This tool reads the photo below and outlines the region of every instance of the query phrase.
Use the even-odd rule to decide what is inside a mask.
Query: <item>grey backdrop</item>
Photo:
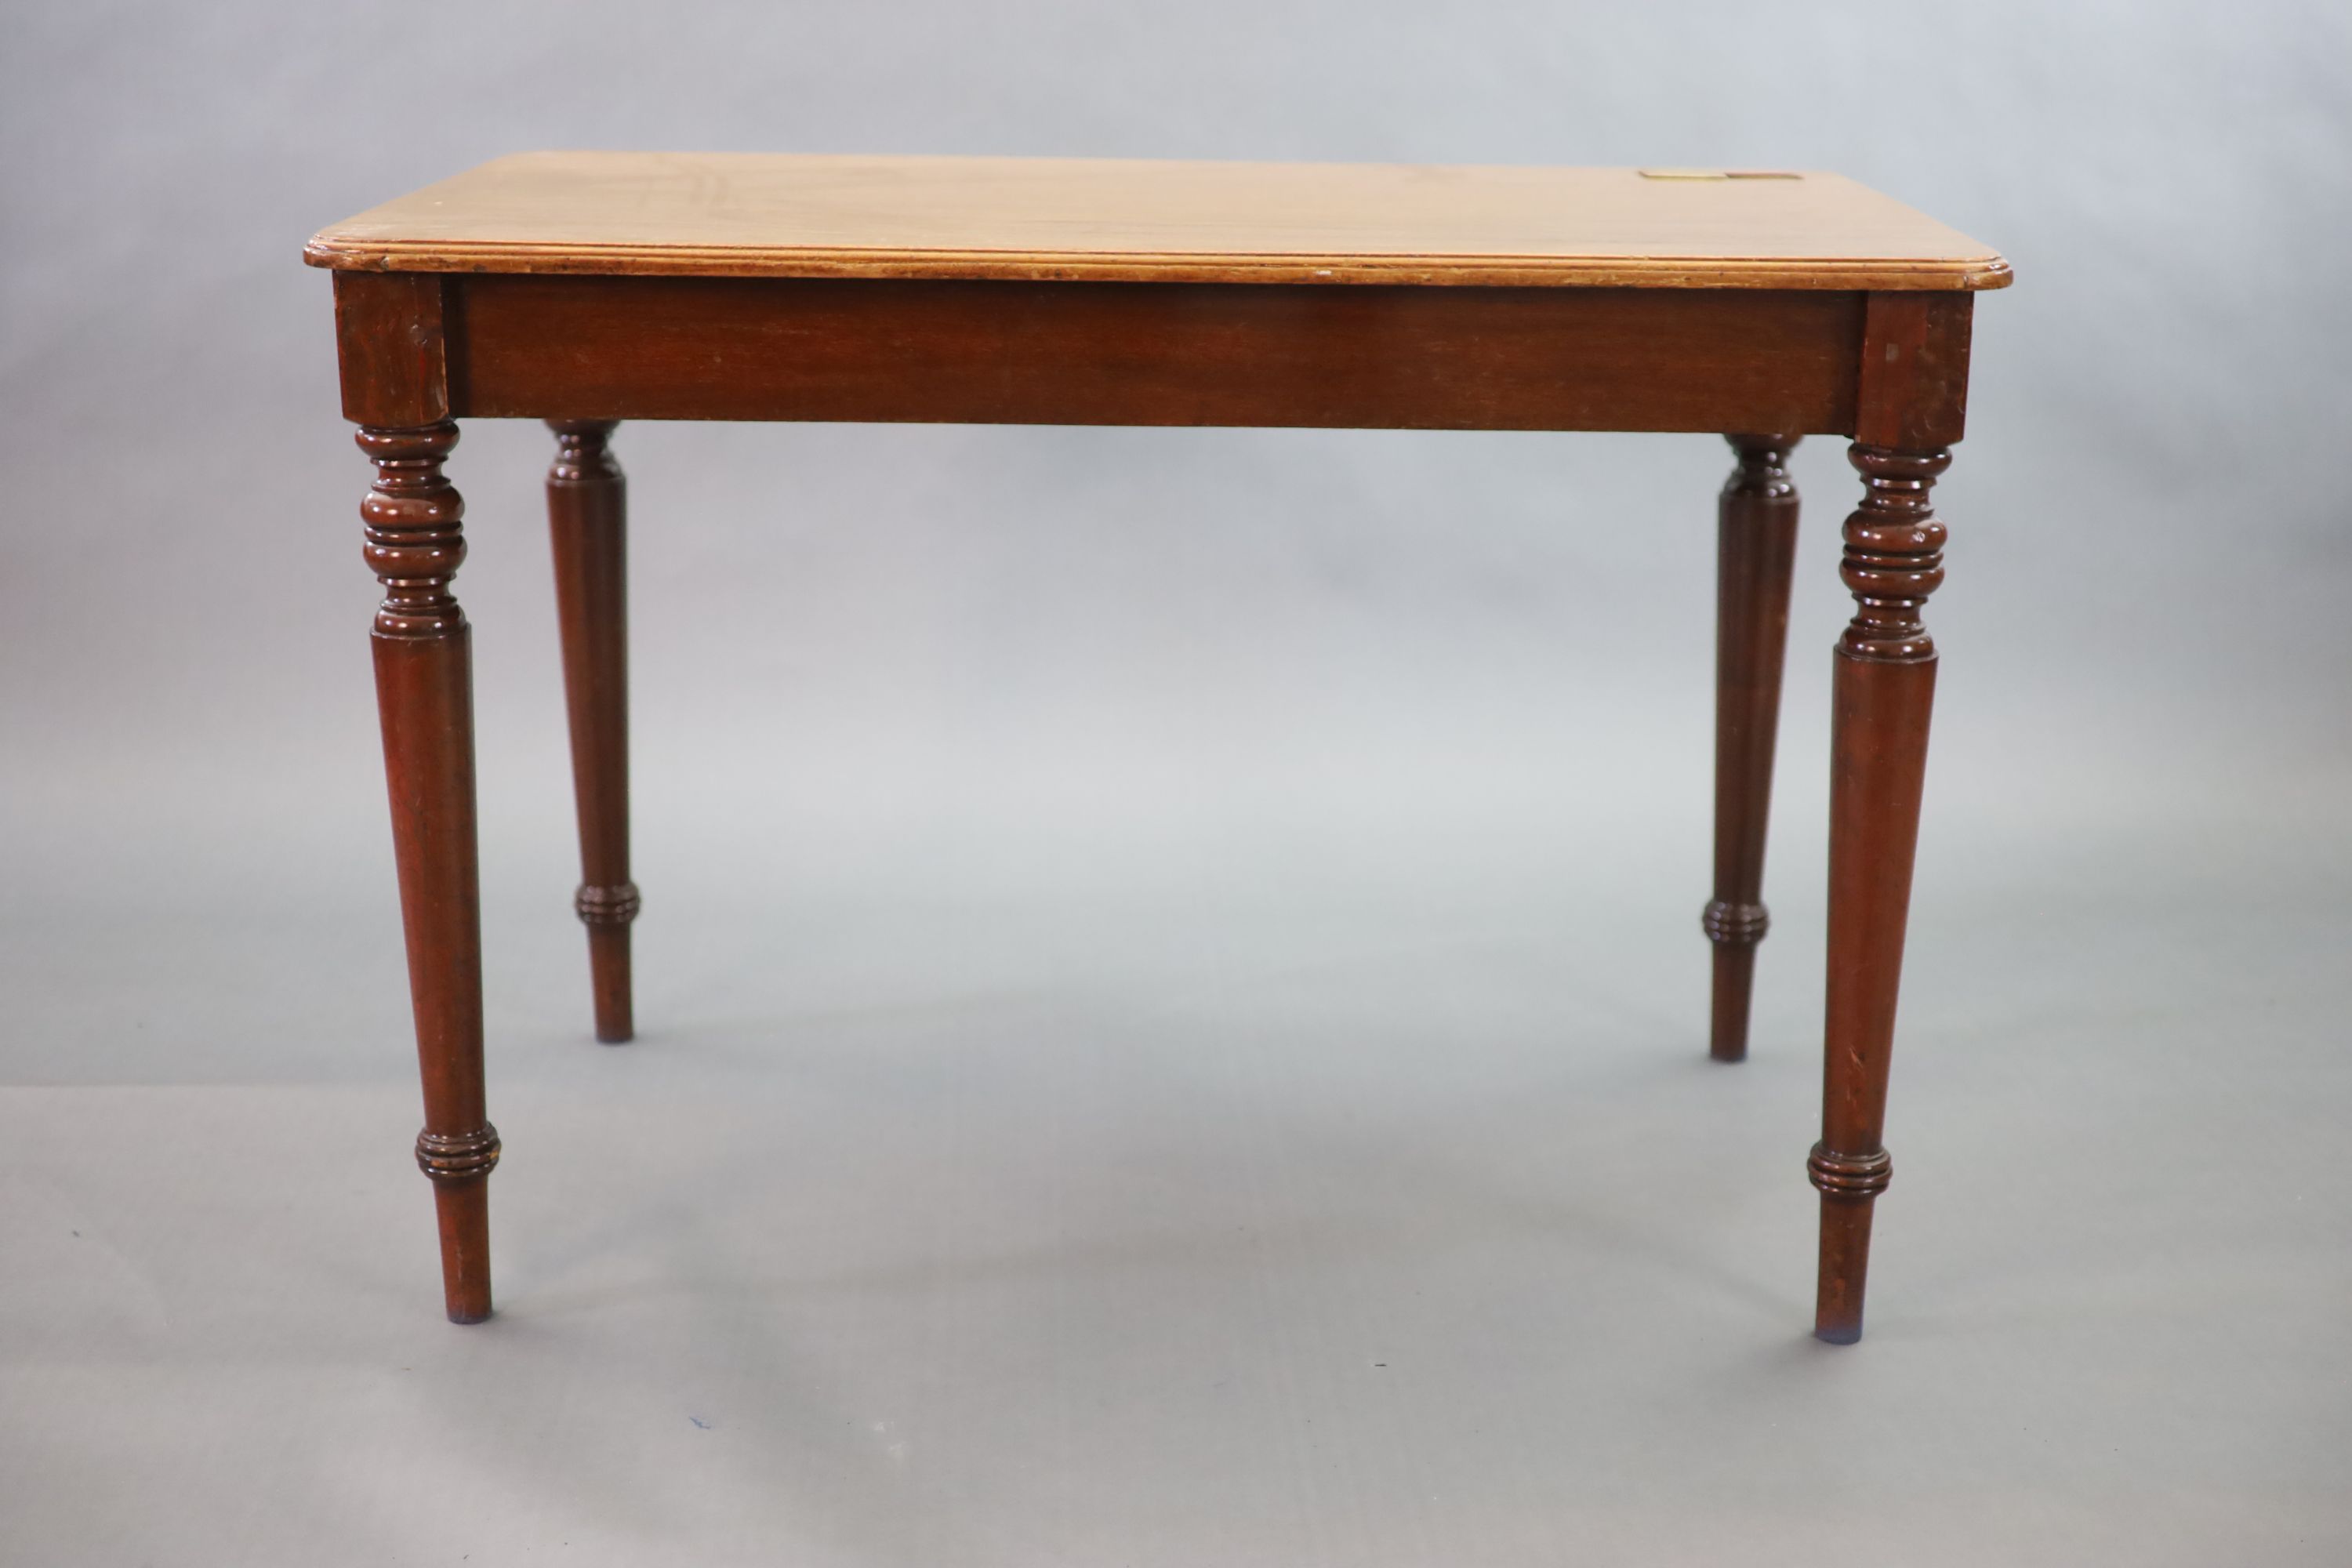
[[[9,1563],[1132,1563],[2343,1562],[2352,1552],[2347,1040],[2352,532],[2346,525],[2352,16],[2338,5],[108,5],[15,6],[0,43],[0,1559]],[[1945,655],[1867,1342],[1832,1352],[1809,1341],[1828,647],[1843,617],[1833,529],[1856,490],[1834,442],[1811,442],[1754,1060],[1734,1071],[1703,1062],[1712,505],[1727,456],[1701,437],[631,426],[618,445],[633,479],[641,1042],[590,1046],[535,427],[475,424],[455,458],[474,551],[458,586],[476,625],[500,1318],[467,1332],[439,1322],[367,663],[358,457],[336,412],[327,281],[297,257],[313,227],[496,153],[570,146],[1836,167],[2003,249],[2020,283],[1980,302],[1970,436],[1941,490],[1954,543],[1930,619]]]

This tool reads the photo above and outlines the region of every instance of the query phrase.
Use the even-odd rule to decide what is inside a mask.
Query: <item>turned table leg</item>
[[[377,467],[377,479],[362,504],[366,560],[385,588],[373,631],[373,658],[425,1114],[415,1157],[435,1185],[447,1314],[454,1322],[478,1322],[491,1313],[486,1180],[499,1157],[499,1140],[485,1113],[480,957],[469,629],[448,587],[464,557],[461,497],[442,475],[442,464],[458,438],[455,424],[446,421],[411,428],[361,427],[357,443]]]
[[[625,478],[607,446],[614,420],[550,421],[559,447],[546,481],[569,716],[583,874],[574,906],[588,932],[596,1037],[607,1044],[627,1041],[633,1034],[631,925],[639,909],[639,893],[630,878],[626,679]]]
[[[1755,952],[1769,923],[1760,891],[1800,500],[1784,463],[1800,438],[1793,435],[1727,436],[1738,461],[1719,499],[1713,897],[1703,913],[1703,928],[1713,946],[1710,1054],[1717,1061],[1739,1062],[1747,1051]]]
[[[1843,1344],[1860,1339],[1873,1205],[1889,1183],[1890,1163],[1881,1139],[1936,670],[1937,651],[1920,619],[1923,605],[1941,582],[1946,527],[1934,517],[1929,489],[1951,461],[1946,449],[1906,451],[1855,443],[1849,458],[1864,478],[1866,498],[1845,522],[1842,575],[1858,605],[1835,655],[1823,1131],[1807,1163],[1822,1200],[1816,1335]]]

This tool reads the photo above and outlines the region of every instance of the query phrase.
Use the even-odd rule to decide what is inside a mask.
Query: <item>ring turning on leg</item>
[[[466,1182],[486,1177],[498,1163],[501,1145],[495,1128],[486,1123],[468,1132],[452,1134],[437,1133],[428,1129],[419,1133],[416,1144],[416,1159],[423,1173],[436,1182]]]
[[[583,884],[575,894],[575,910],[581,921],[590,926],[627,926],[639,913],[640,895],[634,883],[624,883],[617,887],[599,887]]]
[[[1707,905],[1702,913],[1702,929],[1711,941],[1722,945],[1752,947],[1768,933],[1769,923],[1769,910],[1760,903],[1730,903],[1717,900]]]

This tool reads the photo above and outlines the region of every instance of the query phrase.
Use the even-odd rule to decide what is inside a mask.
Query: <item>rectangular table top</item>
[[[1227,282],[1949,290],[2000,288],[2011,279],[2008,263],[1987,247],[1903,205],[1834,174],[1779,172],[827,155],[542,152],[504,157],[328,227],[305,247],[313,265],[352,270]]]

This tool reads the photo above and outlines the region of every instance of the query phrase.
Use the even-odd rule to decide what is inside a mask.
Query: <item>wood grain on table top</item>
[[[2006,286],[2011,268],[1995,252],[1902,204],[1832,173],[1171,162],[1117,160],[551,152],[506,156],[323,229],[305,249],[313,265],[357,270],[1292,283],[1385,283],[1868,289],[1981,289]]]

